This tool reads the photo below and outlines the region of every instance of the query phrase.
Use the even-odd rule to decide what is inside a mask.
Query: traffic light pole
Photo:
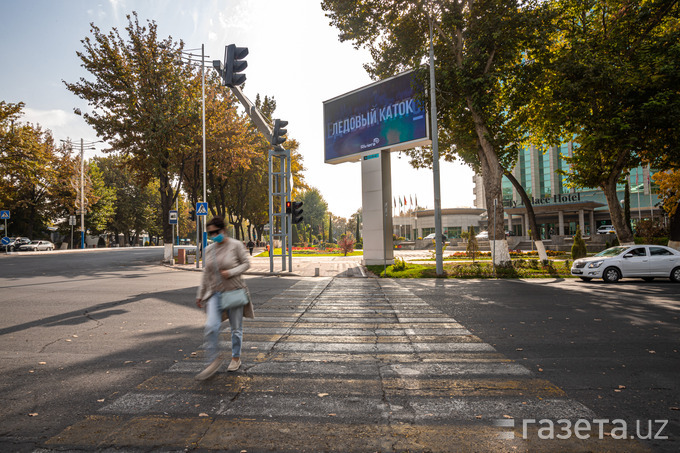
[[[286,255],[288,255],[288,265],[289,271],[292,271],[292,253],[291,221],[290,216],[286,212],[286,202],[291,198],[290,168],[291,170],[290,154],[289,150],[278,151],[270,149],[268,162],[269,168],[268,174],[269,188],[269,219],[270,231],[269,240],[270,250],[269,254],[270,258],[270,272],[274,273],[274,242],[275,238],[279,238],[281,242],[282,271],[286,271]],[[281,206],[278,213],[274,213],[274,197],[279,197]],[[275,159],[279,159],[279,171],[275,169]],[[279,231],[276,230],[277,218],[280,227]]]

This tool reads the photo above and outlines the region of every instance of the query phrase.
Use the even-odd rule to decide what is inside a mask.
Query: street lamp
[[[88,150],[97,149],[92,145],[103,142],[102,140],[96,141],[91,141],[85,142],[81,137],[80,142],[80,205],[81,227],[81,249],[85,249],[85,237],[84,216],[85,212],[84,205],[84,152],[86,145]],[[59,140],[62,142],[67,144],[72,151],[72,143],[68,140]]]
[[[203,202],[207,202],[206,175],[206,143],[205,120],[205,58],[210,56],[206,56],[204,50],[204,43],[201,46],[201,63],[202,99],[202,154],[203,176]],[[199,49],[187,49],[187,51],[182,51],[183,57],[187,58],[190,65],[194,65],[192,57],[198,57],[198,55],[190,52]],[[203,246],[201,250],[205,250],[207,239],[205,233],[202,238]],[[196,267],[199,268],[198,257],[198,240],[197,242],[197,254]],[[205,259],[203,259],[203,267],[205,267]],[[205,222],[205,216],[201,216]],[[197,229],[197,237],[198,235],[198,227]]]

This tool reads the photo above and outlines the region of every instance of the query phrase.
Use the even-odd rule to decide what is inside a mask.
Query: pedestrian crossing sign
[[[4,211],[0,211],[0,219],[7,220],[5,219],[10,219],[10,211],[8,210],[2,210]]]
[[[198,202],[196,206],[196,215],[200,215],[207,216],[208,212],[208,203],[206,202]]]

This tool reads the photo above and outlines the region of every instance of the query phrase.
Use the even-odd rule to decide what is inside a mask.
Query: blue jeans
[[[219,299],[218,294],[213,294],[209,299],[207,303],[206,313],[207,315],[204,332],[207,345],[207,358],[210,363],[219,357],[219,337],[221,322],[221,311],[219,308]],[[229,309],[229,320],[231,329],[232,349],[232,358],[239,358],[241,354],[242,338],[243,307]]]

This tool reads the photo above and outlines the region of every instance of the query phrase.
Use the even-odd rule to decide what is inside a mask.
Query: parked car
[[[596,278],[601,278],[606,282],[616,282],[622,278],[641,278],[646,281],[651,281],[658,277],[669,278],[675,282],[680,282],[680,252],[669,247],[653,245],[636,245],[632,246],[618,246],[609,248],[592,257],[575,260],[571,269],[571,274],[579,277],[586,282]]]
[[[600,226],[597,230],[597,234],[612,234],[616,233],[615,228],[611,225],[602,225],[604,226]]]
[[[475,239],[488,240],[489,238],[489,232],[487,231],[483,231],[474,236],[477,238]]]
[[[436,235],[436,233],[431,233],[423,238],[423,239],[428,240],[433,240],[434,242]],[[442,233],[442,242],[446,243],[447,241],[448,243],[448,238],[444,235]]]
[[[36,251],[47,250],[49,251],[54,250],[54,245],[51,241],[38,240],[34,240],[28,244],[24,244],[19,247],[19,251]]]
[[[27,244],[28,244],[32,241],[29,238],[25,237],[14,237],[10,238],[11,242],[6,246],[2,245],[0,250],[5,251],[13,251],[18,250],[20,246]]]

